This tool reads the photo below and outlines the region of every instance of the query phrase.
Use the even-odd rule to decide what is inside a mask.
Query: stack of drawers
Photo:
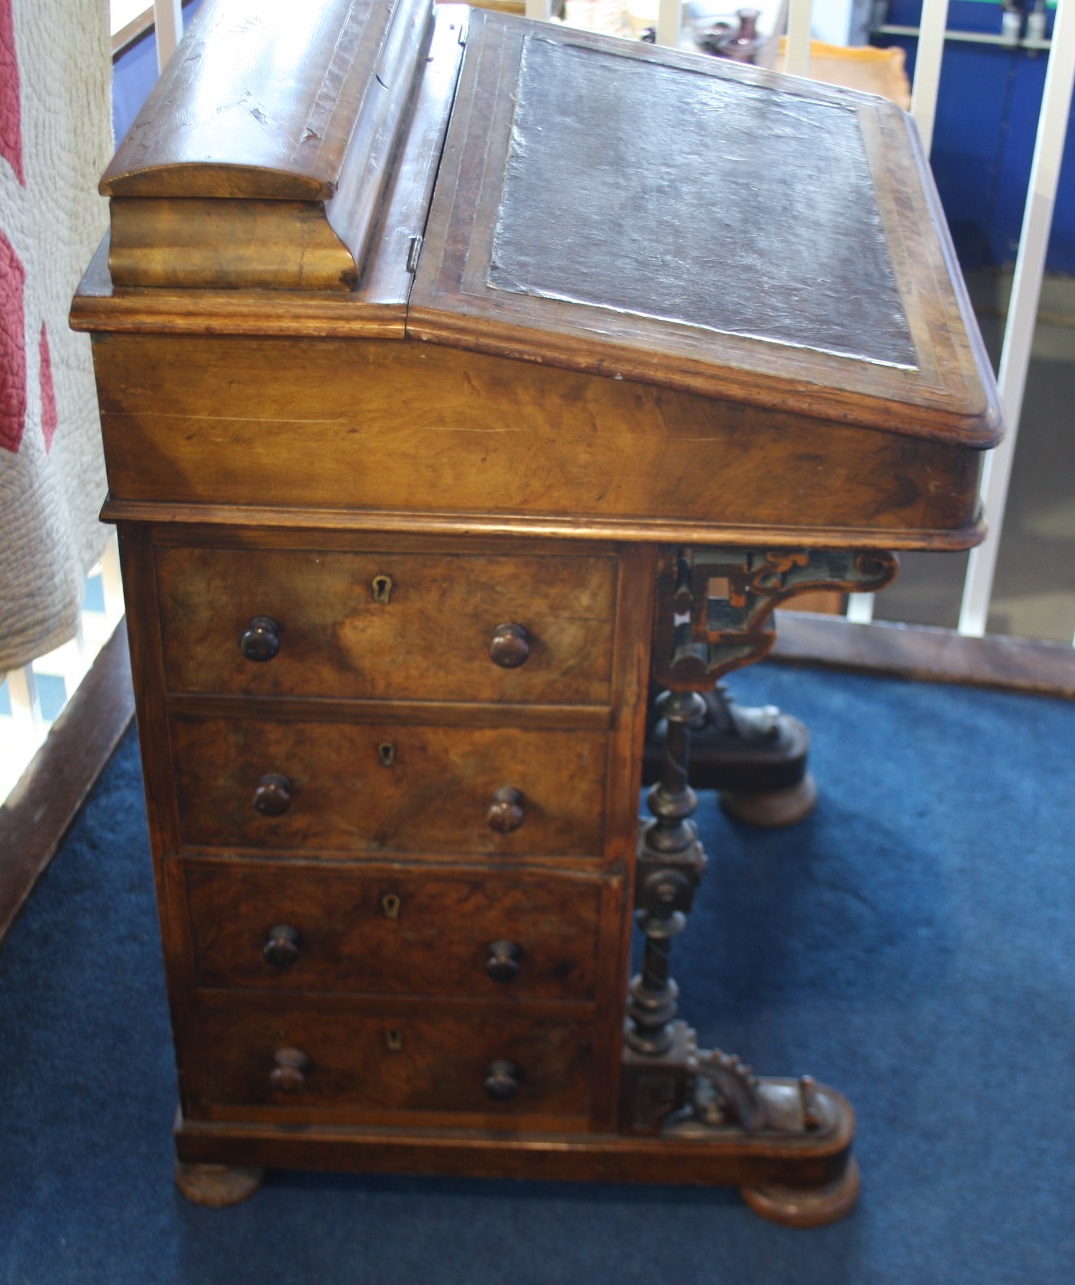
[[[635,821],[639,684],[627,672],[646,648],[648,594],[632,640],[625,585],[646,560],[609,546],[344,534],[122,525],[128,595],[142,621],[132,629],[142,680],[141,716],[151,822],[159,864],[184,1114],[186,1120],[580,1131],[612,1124],[625,979],[630,840]]]

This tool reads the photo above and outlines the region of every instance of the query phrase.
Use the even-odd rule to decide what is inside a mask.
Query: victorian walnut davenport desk
[[[978,465],[998,433],[996,395],[912,127],[884,100],[704,58],[425,0],[323,0],[318,6],[221,0],[204,8],[101,183],[111,202],[111,234],[76,295],[72,324],[92,333],[110,491],[103,516],[119,525],[147,798],[179,1072],[178,1181],[192,1199],[224,1204],[252,1190],[264,1165],[737,1185],[762,1213],[801,1224],[836,1218],[854,1202],[853,1115],[842,1096],[808,1078],[760,1079],[734,1053],[702,1048],[678,1013],[669,957],[704,868],[686,775],[690,731],[713,680],[767,651],[771,607],[804,588],[875,589],[894,574],[893,549],[964,548],[979,539]],[[663,688],[666,752],[646,823],[637,814],[649,682]],[[638,977],[627,980],[634,920],[646,943]]]

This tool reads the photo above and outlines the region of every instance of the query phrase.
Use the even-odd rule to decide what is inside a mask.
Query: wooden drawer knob
[[[305,1073],[309,1067],[309,1058],[298,1048],[284,1048],[276,1051],[274,1058],[275,1065],[270,1074],[270,1080],[273,1088],[281,1092],[294,1093],[304,1089],[306,1081]]]
[[[485,1090],[488,1097],[495,1101],[510,1101],[518,1095],[521,1085],[521,1074],[519,1069],[512,1061],[498,1060],[488,1064],[485,1082]]]
[[[507,786],[499,789],[495,792],[487,814],[488,826],[497,833],[506,834],[515,831],[522,825],[524,818],[522,793],[513,787]]]
[[[491,978],[498,982],[509,982],[514,980],[520,971],[520,949],[517,944],[506,940],[499,940],[488,945],[489,955],[484,969]]]
[[[293,965],[300,956],[298,931],[289,925],[279,924],[272,927],[269,931],[268,938],[263,948],[263,956],[272,967],[283,970]]]
[[[292,803],[291,785],[287,778],[279,774],[266,774],[260,778],[254,793],[254,807],[261,814],[267,816],[279,816],[287,812]]]
[[[268,662],[278,654],[280,647],[279,632],[280,628],[276,621],[266,616],[257,616],[252,618],[240,639],[240,648],[245,658],[255,662]]]
[[[530,656],[530,637],[526,629],[519,624],[509,623],[498,625],[493,634],[489,647],[489,654],[494,663],[503,668],[510,669],[522,666]]]

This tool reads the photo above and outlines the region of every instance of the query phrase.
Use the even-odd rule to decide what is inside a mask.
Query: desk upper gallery
[[[686,775],[690,735],[716,679],[767,651],[772,606],[805,589],[874,590],[895,573],[894,549],[962,549],[979,539],[978,468],[999,427],[996,393],[912,124],[885,100],[723,62],[428,0],[208,0],[103,179],[112,231],[74,299],[73,325],[92,334],[110,491],[103,515],[119,526],[151,834],[180,1079],[179,1181],[193,1199],[226,1204],[255,1188],[261,1165],[736,1184],[761,1213],[796,1224],[834,1219],[854,1203],[853,1116],[842,1096],[810,1079],[758,1079],[735,1055],[701,1047],[677,1011],[669,957],[704,868]],[[644,824],[637,805],[650,683],[663,688],[663,756]],[[634,917],[646,938],[640,974],[627,982]]]

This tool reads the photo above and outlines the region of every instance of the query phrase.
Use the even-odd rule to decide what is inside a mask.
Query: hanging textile
[[[0,0],[0,674],[44,653],[76,634],[86,572],[102,552],[108,531],[97,522],[105,485],[88,340],[66,326],[70,299],[107,223],[107,207],[95,188],[111,151],[110,100],[111,62],[107,0]]]

